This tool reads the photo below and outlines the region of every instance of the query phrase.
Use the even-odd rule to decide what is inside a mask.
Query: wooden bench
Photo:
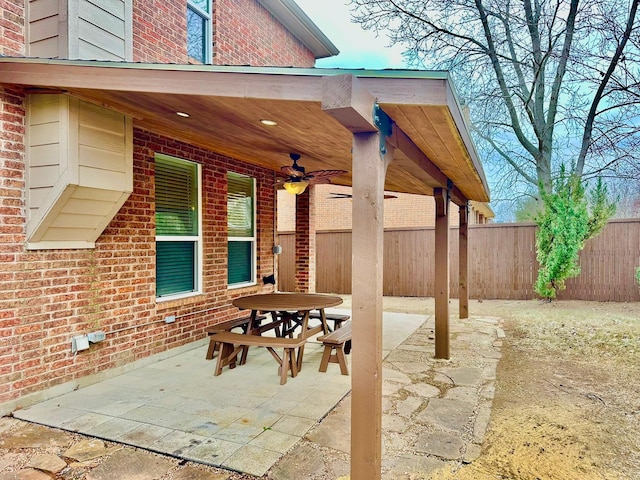
[[[205,331],[210,337],[207,353],[205,358],[209,360],[213,359],[214,354],[216,350],[216,342],[214,334],[225,331],[230,331],[235,328],[241,327],[246,334],[250,320],[250,316],[246,316],[218,323],[209,327],[205,328]],[[258,315],[255,319],[258,321],[266,320],[266,316],[262,315]]]
[[[333,321],[334,325],[333,332],[341,327],[343,323],[350,319],[349,315],[336,314],[332,313],[325,313],[325,317],[327,321]],[[314,312],[310,314],[310,318],[321,319],[321,315],[320,312]]]
[[[351,322],[346,322],[343,326],[328,334],[322,337],[318,337],[318,340],[323,342],[324,346],[324,351],[319,370],[321,372],[326,372],[329,363],[338,363],[340,366],[341,374],[345,376],[349,374],[345,355],[349,353],[351,348],[352,330],[352,326]]]
[[[222,372],[222,368],[227,365],[231,368],[235,368],[238,354],[242,352],[244,353],[249,346],[261,346],[265,347],[279,364],[280,384],[282,385],[286,384],[288,373],[290,370],[292,377],[296,377],[298,373],[298,368],[296,354],[296,349],[302,347],[305,343],[307,339],[301,338],[265,337],[258,335],[243,334],[231,332],[219,332],[214,334],[215,341],[220,345],[219,350],[216,368],[214,375],[219,376]],[[281,358],[274,349],[283,348],[285,352]]]

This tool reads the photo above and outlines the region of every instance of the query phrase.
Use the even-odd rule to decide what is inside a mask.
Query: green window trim
[[[159,154],[155,157],[156,243],[156,297],[163,300],[180,298],[200,293],[202,264],[201,207],[201,168],[199,164]]]
[[[232,288],[256,284],[257,261],[256,242],[256,200],[255,188],[256,182],[254,178],[228,171],[227,213],[228,243],[227,255],[228,263],[228,286]]]

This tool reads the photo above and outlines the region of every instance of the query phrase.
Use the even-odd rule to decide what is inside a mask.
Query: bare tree
[[[537,192],[539,187],[549,191],[561,164],[584,181],[597,176],[637,179],[640,145],[640,39],[637,15],[639,0],[351,0],[354,21],[366,28],[390,35],[391,42],[405,44],[410,65],[450,70],[465,101],[469,104],[474,132],[482,150],[488,152],[489,170],[500,175],[500,181],[513,192]]]

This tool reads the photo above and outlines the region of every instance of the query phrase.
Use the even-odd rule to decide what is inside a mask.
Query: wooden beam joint
[[[375,98],[363,87],[358,78],[352,75],[336,75],[323,77],[321,106],[324,111],[353,133],[359,133],[378,132],[373,116]]]
[[[436,216],[438,217],[447,216],[449,212],[450,197],[450,193],[448,189],[442,188],[434,188],[434,196],[436,208]]]

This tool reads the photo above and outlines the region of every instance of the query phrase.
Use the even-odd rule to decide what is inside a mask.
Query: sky
[[[374,32],[364,30],[358,25],[351,22],[348,0],[296,0],[296,2],[337,48],[341,53],[337,56],[318,60],[315,66],[323,68],[353,68],[384,69],[389,68],[402,69],[407,67],[403,60],[402,55],[403,48],[399,46],[389,47],[389,40],[383,35],[376,37]]]

